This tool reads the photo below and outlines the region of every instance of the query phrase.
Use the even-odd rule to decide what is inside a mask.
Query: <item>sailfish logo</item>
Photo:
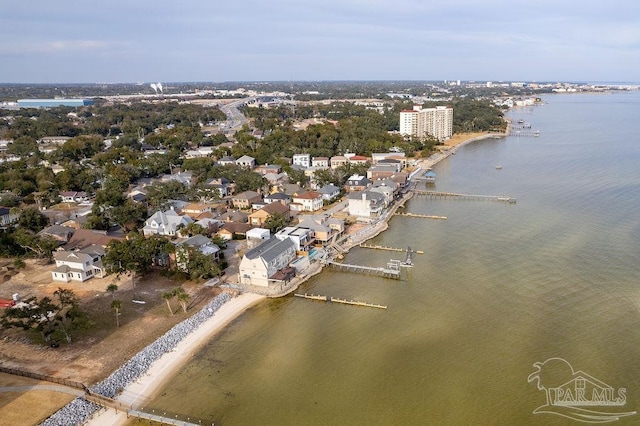
[[[537,388],[546,392],[546,404],[539,407],[532,412],[536,414],[553,414],[579,421],[589,423],[603,423],[616,421],[623,417],[634,415],[637,412],[617,412],[612,408],[626,405],[626,388],[616,389],[582,371],[575,371],[569,362],[561,358],[551,358],[541,363],[537,362],[532,365],[537,369],[528,376],[528,383],[537,382]],[[598,411],[581,407],[597,407],[603,411]]]

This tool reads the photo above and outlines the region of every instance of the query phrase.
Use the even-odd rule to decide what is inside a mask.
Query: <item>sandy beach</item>
[[[151,399],[166,383],[182,367],[213,337],[227,325],[248,309],[267,297],[250,293],[245,293],[228,301],[208,320],[182,340],[174,350],[164,355],[151,365],[146,375],[125,388],[116,400],[137,409],[143,408],[145,403]],[[126,413],[112,409],[102,409],[86,424],[95,426],[120,425],[125,424],[127,417]]]

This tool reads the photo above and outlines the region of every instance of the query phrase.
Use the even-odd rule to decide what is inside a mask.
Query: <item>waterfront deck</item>
[[[401,279],[401,270],[393,268],[371,267],[360,265],[341,263],[333,261],[327,261],[327,264],[336,269],[340,271],[350,272],[355,273],[359,273],[371,275],[387,278],[399,280]]]

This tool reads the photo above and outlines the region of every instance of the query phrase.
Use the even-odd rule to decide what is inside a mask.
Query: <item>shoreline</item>
[[[265,299],[265,296],[249,293],[244,293],[226,302],[216,311],[214,315],[189,334],[171,351],[166,353],[152,363],[147,371],[143,376],[124,388],[114,400],[138,409],[157,395],[165,384],[194,356],[199,352],[202,347],[229,324],[249,309]],[[124,425],[128,419],[127,413],[110,408],[100,410],[84,424],[95,426]]]

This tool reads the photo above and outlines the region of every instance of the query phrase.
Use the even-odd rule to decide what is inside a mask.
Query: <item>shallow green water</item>
[[[435,200],[417,196],[407,204],[408,211],[449,217],[447,221],[394,217],[388,230],[371,243],[424,250],[402,282],[328,271],[304,284],[300,291],[389,305],[387,311],[288,298],[267,301],[246,313],[210,343],[171,383],[152,406],[205,419],[224,425],[340,424],[547,425],[577,423],[554,415],[532,413],[545,402],[545,394],[526,380],[536,363],[556,356],[615,388],[627,388],[627,403],[617,411],[640,410],[640,256],[640,152],[639,93],[608,95],[550,95],[543,106],[509,113],[515,119],[523,118],[541,132],[540,137],[489,140],[461,147],[455,155],[437,165],[437,190],[475,194],[506,195],[518,198],[516,205],[494,202]],[[383,267],[396,253],[353,249],[346,261]],[[637,415],[614,424],[634,424],[640,421]]]

